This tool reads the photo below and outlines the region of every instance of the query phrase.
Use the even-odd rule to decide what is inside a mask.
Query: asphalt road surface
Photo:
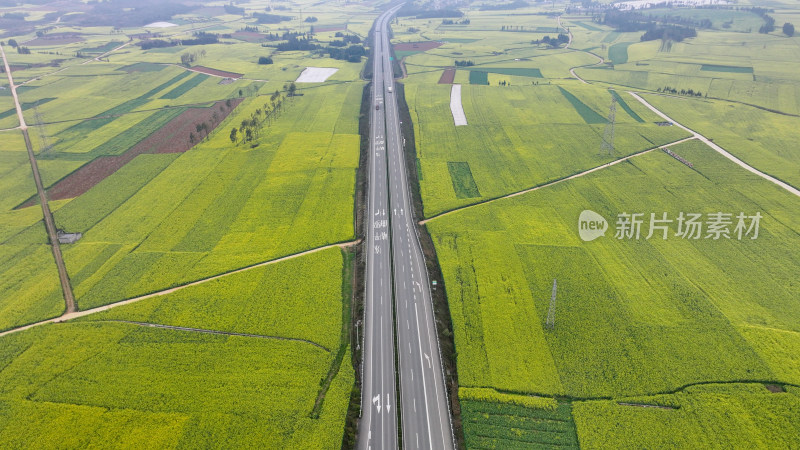
[[[409,449],[453,449],[453,439],[428,278],[412,214],[410,190],[405,175],[402,138],[389,49],[388,24],[398,6],[383,13],[376,21],[374,37],[373,79],[367,215],[367,244],[362,411],[358,447],[364,449],[395,449],[401,447]],[[400,385],[398,399],[397,379]]]

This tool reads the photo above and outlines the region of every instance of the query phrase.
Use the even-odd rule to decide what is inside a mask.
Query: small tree
[[[783,33],[788,36],[791,37],[794,35],[795,29],[793,24],[789,23],[785,23],[783,26]]]
[[[291,97],[293,97],[296,91],[296,86],[294,82],[293,82],[289,85],[289,89],[288,89],[290,98]]]
[[[230,139],[232,143],[236,143],[238,135],[238,131],[236,127],[232,128],[230,135]]]
[[[194,133],[190,132],[189,138],[191,146],[192,145],[194,145],[196,141],[196,138]]]
[[[17,41],[14,39],[9,39],[8,41],[8,45],[12,47],[12,48],[16,48],[18,45]]]

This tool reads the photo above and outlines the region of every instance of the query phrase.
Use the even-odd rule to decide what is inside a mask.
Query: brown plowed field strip
[[[203,66],[194,66],[190,69],[194,71],[220,77],[237,78],[242,78],[243,74],[224,71]]]
[[[215,127],[241,103],[242,99],[231,99],[231,108],[227,108],[223,111],[218,108],[226,102],[220,101],[208,108],[191,108],[173,119],[160,129],[138,143],[121,155],[115,156],[102,156],[95,159],[76,170],[47,190],[49,200],[58,200],[74,198],[84,193],[121,168],[140,154],[149,153],[178,153],[187,151],[194,146],[189,139],[190,132],[197,134],[195,125],[206,122],[211,123],[212,115],[216,112],[219,117]],[[25,203],[22,207],[32,206],[36,203],[34,199]]]
[[[438,82],[438,84],[452,84],[454,80],[454,78],[456,74],[456,70],[453,68],[449,68],[444,70]]]

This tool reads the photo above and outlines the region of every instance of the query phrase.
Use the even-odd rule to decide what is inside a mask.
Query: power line
[[[615,151],[614,142],[614,131],[615,123],[616,105],[617,101],[616,97],[612,95],[612,101],[609,110],[608,121],[605,128],[600,150],[600,155],[604,155],[613,156]]]

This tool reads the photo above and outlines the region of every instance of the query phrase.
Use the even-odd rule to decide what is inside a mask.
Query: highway
[[[432,449],[452,449],[454,445],[428,277],[412,214],[410,189],[407,183],[403,155],[403,144],[389,48],[388,24],[397,6],[382,14],[375,22],[369,167],[367,216],[366,279],[362,408],[358,447],[364,449]],[[399,399],[397,386],[399,372]]]

